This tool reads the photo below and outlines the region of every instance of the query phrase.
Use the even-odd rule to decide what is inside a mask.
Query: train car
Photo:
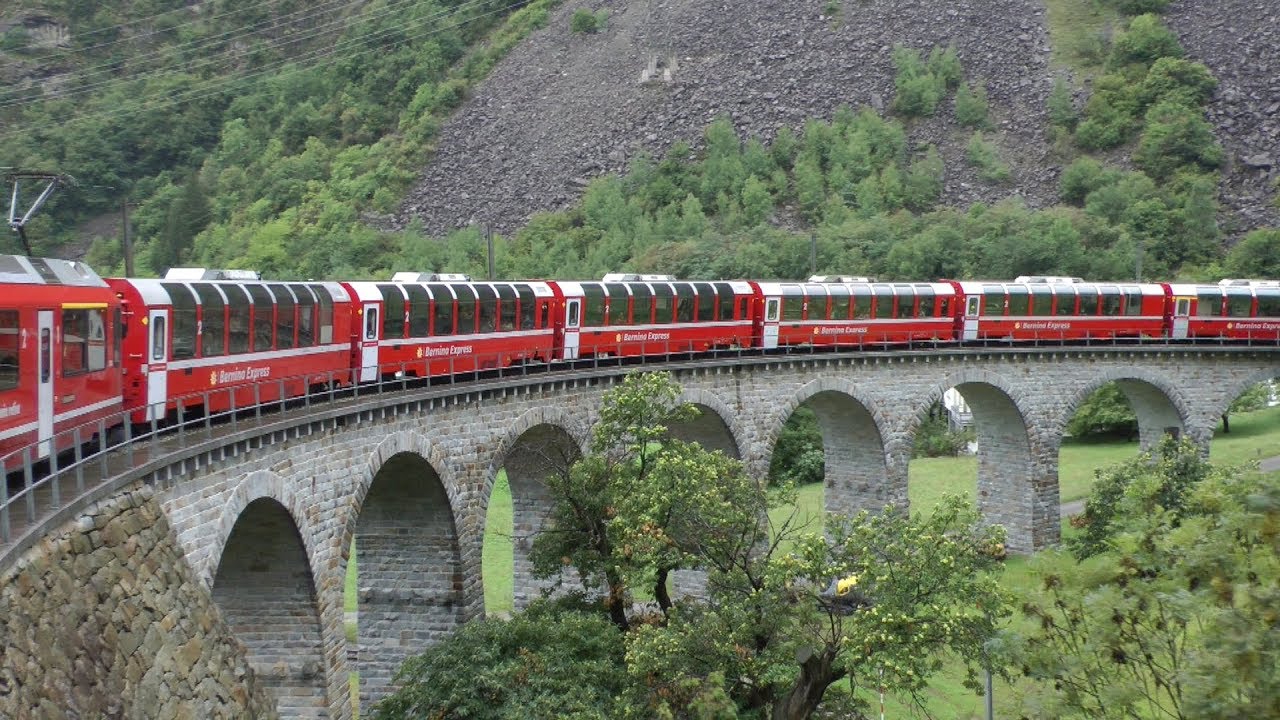
[[[1280,343],[1280,281],[1229,279],[1214,285],[1204,284],[1171,284],[1167,285],[1171,307],[1171,321],[1170,336],[1174,339],[1214,339],[1244,342]]]
[[[124,340],[124,402],[135,423],[163,420],[181,405],[185,411],[214,413],[302,395],[321,386],[351,384],[352,310],[348,291],[336,282],[266,282],[230,272],[196,268],[171,270],[163,280],[111,278],[107,281],[120,299],[126,332]]]
[[[762,300],[759,321],[761,345],[764,349],[805,346],[848,346],[900,344],[922,341],[950,342],[955,340],[957,303],[956,289],[951,283],[879,283],[866,278],[814,278],[809,282],[755,282]]]
[[[1076,278],[1054,277],[1020,277],[1013,281],[952,281],[963,299],[961,341],[1017,341],[1057,343],[1126,338],[1161,338],[1166,336],[1167,290],[1163,285],[1152,283],[1088,283]]]
[[[391,282],[350,282],[344,284],[356,304],[358,332],[355,355],[361,383],[392,377],[426,377],[478,371],[532,362],[549,362],[555,357],[554,292],[546,282],[472,282],[461,275],[410,273],[396,273]]]
[[[753,347],[755,290],[749,282],[697,282],[677,281],[671,275],[606,274],[600,282],[557,281],[553,283],[563,310],[561,331],[557,343],[562,359],[624,357],[678,353],[695,353],[727,349]]]
[[[58,435],[83,425],[81,441],[86,442],[111,425],[118,424],[121,411],[120,303],[105,282],[82,262],[0,255],[0,454],[6,471],[22,465],[22,457],[6,457],[24,447],[35,446],[28,459],[40,459],[73,446],[73,434]]]

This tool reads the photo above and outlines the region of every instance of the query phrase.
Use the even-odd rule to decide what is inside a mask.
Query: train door
[[[44,457],[50,454],[54,429],[54,390],[53,351],[54,313],[50,310],[38,310],[37,315],[37,323],[39,342],[37,369],[38,374],[37,413],[37,457]]]
[[[167,400],[168,309],[150,309],[148,313],[148,326],[149,330],[147,367],[147,421],[164,419]]]
[[[770,349],[778,347],[781,298],[772,297],[766,299],[762,337],[763,348]]]
[[[966,302],[964,310],[964,316],[962,340],[969,341],[978,339],[978,329],[981,295],[970,295],[966,297]]]
[[[578,298],[571,298],[566,300],[566,319],[564,333],[564,358],[568,360],[577,359],[579,355],[580,332],[581,322],[581,308],[582,300]]]
[[[361,337],[361,359],[360,382],[370,382],[378,379],[379,359],[379,305],[375,303],[366,303],[364,306],[363,317],[364,322]]]
[[[1184,339],[1188,337],[1191,298],[1185,297],[1177,297],[1175,301],[1174,315],[1172,325],[1172,339]]]

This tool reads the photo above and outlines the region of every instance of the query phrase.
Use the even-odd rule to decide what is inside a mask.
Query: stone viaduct
[[[219,691],[190,689],[186,713],[193,717],[253,715],[247,708],[273,704],[281,718],[350,718],[348,671],[359,670],[363,706],[389,692],[394,672],[404,657],[484,612],[481,560],[487,505],[498,470],[505,469],[512,491],[515,533],[515,603],[521,606],[536,589],[526,552],[548,506],[538,479],[582,451],[604,393],[632,368],[603,367],[454,386],[376,393],[266,416],[255,423],[201,429],[167,441],[50,514],[29,538],[0,549],[1,646],[10,657],[0,664],[0,715],[34,718],[55,688],[35,677],[51,644],[73,655],[91,641],[118,658],[88,675],[132,674],[113,684],[97,676],[97,688],[113,688],[131,718],[151,714],[127,708],[157,672],[117,643],[107,626],[128,624],[128,607],[167,582],[212,607],[153,611],[179,633],[196,626],[205,628],[204,646],[173,654],[189,674],[206,667]],[[1107,381],[1117,381],[1138,414],[1142,444],[1176,431],[1205,445],[1229,403],[1251,384],[1280,376],[1280,349],[1149,347],[1035,348],[744,357],[666,365],[702,415],[672,433],[733,455],[763,474],[784,421],[802,404],[813,408],[821,425],[825,451],[827,510],[840,513],[907,503],[907,470],[916,427],[948,388],[958,388],[972,407],[978,438],[978,502],[987,519],[1006,526],[1011,550],[1028,552],[1059,541],[1058,451],[1066,425],[1082,401]],[[104,576],[103,557],[127,583],[99,592],[102,640],[60,636],[44,616],[80,583]],[[344,576],[353,537],[359,552],[358,660],[348,661],[344,631]],[[170,546],[163,557],[127,547],[139,524],[151,530],[146,542]],[[64,685],[82,689],[72,657]],[[123,498],[143,520],[117,514]],[[165,655],[163,636],[142,651]],[[147,633],[136,621],[118,632]],[[154,565],[175,564],[164,575]]]

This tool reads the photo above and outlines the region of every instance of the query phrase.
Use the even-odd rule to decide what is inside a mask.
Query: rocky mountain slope
[[[947,166],[944,203],[961,206],[1020,194],[1032,208],[1054,203],[1061,163],[1045,141],[1046,99],[1058,70],[1051,65],[1045,11],[1039,0],[843,0],[839,16],[829,17],[827,0],[572,0],[561,6],[546,26],[509,55],[441,130],[437,151],[394,221],[400,228],[416,217],[430,234],[441,234],[471,223],[486,223],[502,234],[516,231],[532,213],[572,205],[591,176],[622,170],[640,150],[660,157],[678,139],[697,144],[706,125],[720,115],[729,115],[742,136],[772,137],[781,126],[801,127],[807,117],[829,118],[841,104],[883,109],[892,102],[894,69],[890,51],[896,42],[923,50],[954,43],[968,79],[985,81],[999,145],[1013,177],[1008,185],[993,186],[980,180],[963,159],[970,134],[954,124],[949,100],[939,115],[908,126],[915,147],[936,142]],[[1273,206],[1280,74],[1279,10],[1271,0],[1176,0],[1168,16],[1192,57],[1206,62],[1222,82],[1211,112],[1230,159],[1222,190],[1231,231],[1280,223]],[[607,27],[595,34],[571,33],[570,16],[579,8],[608,11]],[[671,82],[639,83],[641,73],[653,55],[676,57]]]

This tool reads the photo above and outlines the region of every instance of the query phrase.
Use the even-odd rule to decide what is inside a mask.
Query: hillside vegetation
[[[1060,272],[1109,279],[1160,276],[1280,275],[1280,233],[1260,228],[1225,256],[1222,247],[1275,210],[1255,191],[1250,219],[1219,207],[1240,167],[1204,118],[1228,96],[1209,67],[1190,57],[1160,10],[1185,23],[1179,2],[1106,0],[1085,33],[1062,25],[1086,0],[1054,0],[1048,13],[1028,0],[963,1],[942,9],[924,2],[666,3],[655,9],[636,3],[538,1],[522,6],[476,0],[386,0],[368,5],[224,2],[202,4],[33,2],[0,18],[0,58],[9,87],[0,96],[0,165],[56,169],[80,180],[28,229],[42,253],[83,255],[104,273],[122,271],[119,241],[109,232],[89,245],[83,221],[111,217],[123,199],[131,201],[142,274],[181,264],[252,267],[275,277],[384,277],[393,269],[440,269],[484,274],[482,224],[498,231],[498,271],[503,277],[587,276],[618,269],[655,270],[692,277],[803,276],[816,244],[816,269],[906,278]],[[636,83],[650,54],[673,71],[672,82]]]

